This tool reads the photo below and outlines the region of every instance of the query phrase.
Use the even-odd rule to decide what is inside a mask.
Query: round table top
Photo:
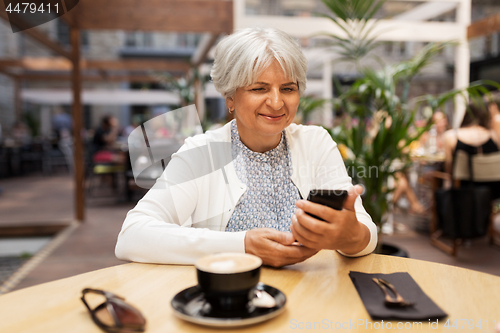
[[[422,162],[431,163],[435,163],[444,162],[446,158],[446,157],[443,151],[442,153],[430,154],[413,154],[411,155],[411,159],[415,161]]]
[[[279,269],[263,267],[261,274],[261,282],[280,289],[287,295],[286,310],[275,318],[261,324],[230,330],[245,332],[288,332],[314,325],[330,325],[325,330],[334,330],[335,324],[357,322],[356,332],[370,331],[368,323],[379,323],[377,332],[394,331],[395,325],[389,330],[381,322],[370,318],[357,292],[348,275],[350,271],[377,273],[408,272],[427,295],[450,316],[431,328],[427,321],[421,322],[421,326],[407,331],[438,332],[457,330],[451,325],[470,332],[494,332],[494,321],[500,322],[500,277],[452,266],[411,259],[371,254],[360,258],[347,258],[333,251],[321,251],[315,256],[301,263]],[[199,332],[220,330],[188,323],[174,316],[170,302],[176,293],[196,284],[196,272],[194,266],[130,263],[99,270],[27,288],[0,296],[0,332],[52,332],[102,332],[93,322],[80,299],[82,289],[87,287],[106,290],[122,296],[141,311],[147,319],[147,332]],[[407,325],[415,325],[410,320]],[[449,319],[448,328],[444,325]]]

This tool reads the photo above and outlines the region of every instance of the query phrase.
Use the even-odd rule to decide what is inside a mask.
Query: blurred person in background
[[[488,109],[490,113],[491,121],[491,122],[490,126],[493,132],[495,132],[496,136],[500,139],[500,92],[496,92],[491,95],[485,98],[485,102],[488,103]]]
[[[52,127],[57,140],[59,140],[72,132],[72,117],[68,113],[64,112],[61,107],[56,107],[54,114],[52,118]]]
[[[120,163],[124,161],[123,155],[115,148],[119,133],[119,126],[118,119],[111,115],[106,115],[101,120],[100,127],[95,131],[93,139],[93,159],[94,163]]]
[[[142,116],[137,114],[131,117],[131,124],[125,127],[122,133],[122,135],[124,138],[128,138],[128,137],[133,130],[139,126],[142,122]]]
[[[436,111],[432,117],[432,125],[430,130],[423,133],[417,144],[418,147],[412,147],[412,149],[419,149],[431,156],[444,155],[444,134],[448,129],[448,118],[442,111]],[[396,185],[393,197],[393,201],[396,205],[402,197],[407,197],[410,206],[408,211],[414,214],[421,215],[425,213],[426,209],[419,200],[409,181],[407,175],[404,173],[400,172],[395,175]],[[424,179],[428,179],[432,171],[437,170],[443,170],[443,162],[417,162],[424,164],[419,173]]]
[[[497,152],[499,151],[499,139],[496,133],[491,128],[491,116],[487,105],[476,101],[472,101],[468,105],[459,129],[453,129],[446,132],[444,136],[445,140],[445,152],[446,156],[445,165],[445,171],[452,176],[453,168],[454,156],[458,150],[462,150],[472,155],[481,153],[486,154]],[[487,186],[491,185],[493,198],[500,198],[500,182],[491,182],[491,184],[481,183]],[[467,185],[470,181],[462,181],[462,185]]]
[[[16,121],[13,126],[11,130],[11,136],[13,139],[16,145],[22,147],[29,147],[32,141],[32,135],[28,127],[25,122],[21,121]]]
[[[398,172],[394,174],[394,190],[392,200],[393,204],[400,208],[407,209],[413,214],[421,214],[425,213],[425,208],[419,201],[409,182],[405,172]],[[385,111],[380,110],[375,112],[373,116],[369,121],[368,133],[372,138],[376,136],[382,124],[387,128],[391,127],[392,119]],[[393,163],[392,167],[399,168],[403,165],[398,159]],[[409,207],[406,207],[400,200],[405,197],[409,203]]]
[[[400,208],[407,208],[399,202],[401,198],[406,197],[409,203],[409,214],[423,215],[426,211],[425,207],[421,204],[418,198],[410,184],[407,177],[405,173],[401,172],[397,172],[394,176],[395,176],[395,189],[393,193],[393,203]]]
[[[433,114],[432,119],[433,124],[431,128],[428,132],[423,133],[419,141],[421,147],[425,147],[430,153],[435,154],[444,153],[445,149],[444,137],[444,133],[449,130],[449,123],[446,114],[440,111],[438,111]]]

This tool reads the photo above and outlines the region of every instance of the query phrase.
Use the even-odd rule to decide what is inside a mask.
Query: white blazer
[[[155,184],[133,209],[129,211],[118,236],[115,253],[119,259],[151,263],[180,264],[192,264],[203,255],[220,252],[245,252],[244,241],[246,231],[238,232],[224,232],[235,207],[247,188],[237,177],[231,157],[231,127],[229,123],[221,128],[187,139],[177,153],[173,154],[170,163]],[[307,197],[311,189],[348,189],[353,186],[337,146],[326,130],[320,127],[291,124],[285,130],[291,154],[292,166],[292,175],[291,179],[298,189],[303,199]],[[363,206],[359,196],[355,203],[356,218],[369,228],[371,237],[367,247],[353,256],[362,256],[370,253],[375,249],[377,242],[377,228]]]

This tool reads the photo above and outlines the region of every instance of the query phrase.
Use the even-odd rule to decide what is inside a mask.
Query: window
[[[137,43],[136,32],[127,32],[125,35],[125,46],[134,47],[132,46],[137,46]]]
[[[406,55],[407,51],[406,42],[399,42],[399,55],[404,56]]]
[[[143,46],[148,47],[152,47],[153,45],[153,34],[150,32],[144,32],[143,35]]]
[[[57,39],[61,44],[69,46],[71,44],[70,35],[70,29],[68,25],[62,20],[61,19],[57,19],[56,21],[56,25]],[[87,31],[82,30],[81,32],[80,30],[80,37],[81,47],[86,49],[89,45],[89,36]]]
[[[154,45],[154,37],[153,33],[149,32],[141,32],[137,31],[135,32],[126,32],[125,35],[125,46],[128,47],[153,47]]]
[[[387,55],[392,55],[393,51],[393,42],[389,41],[388,41],[384,43],[385,53]]]

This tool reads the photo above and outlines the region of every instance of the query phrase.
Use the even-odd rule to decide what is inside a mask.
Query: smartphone
[[[348,191],[344,190],[333,190],[315,189],[310,191],[307,200],[316,203],[321,204],[327,206],[336,210],[342,210],[345,201],[348,195]],[[324,220],[312,214],[307,213],[318,220]]]

